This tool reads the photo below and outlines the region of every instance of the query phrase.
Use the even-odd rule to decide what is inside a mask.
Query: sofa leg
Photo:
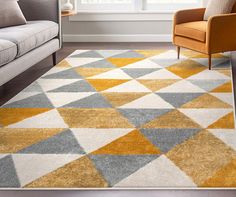
[[[180,59],[180,46],[177,46],[177,58]]]
[[[54,67],[57,63],[57,56],[56,52],[52,54],[53,62]]]
[[[208,60],[209,70],[213,69],[212,68],[212,55],[210,54],[208,54]]]

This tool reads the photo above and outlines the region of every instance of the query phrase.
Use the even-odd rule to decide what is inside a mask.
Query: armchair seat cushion
[[[54,22],[50,21],[28,21],[26,25],[22,25],[18,26],[4,28],[0,29],[0,39],[2,39],[10,41],[14,43],[17,47],[17,57],[19,57],[36,48],[40,46],[49,41],[58,35],[59,29],[58,24]]]
[[[207,21],[197,21],[195,22],[191,22],[179,24],[175,26],[175,33],[176,35],[185,37],[189,38],[203,42],[206,42],[206,37],[207,25]]]

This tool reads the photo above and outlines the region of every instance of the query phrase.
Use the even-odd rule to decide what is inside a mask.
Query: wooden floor
[[[198,190],[160,190],[138,191],[134,191],[130,190],[128,191],[63,191],[57,191],[53,192],[47,191],[23,191],[19,192],[15,191],[0,191],[0,197],[32,197],[30,196],[39,197],[45,196],[50,197],[109,197],[132,197],[130,196],[142,197],[146,196],[153,197],[190,197],[199,197],[197,196],[206,197],[236,197],[236,191],[232,190],[226,191],[212,190],[208,191]],[[53,67],[52,62],[52,57],[49,57],[23,73],[12,80],[6,84],[0,87],[0,105],[5,103],[34,81]],[[78,49],[158,49],[162,48],[167,49],[171,49],[175,48],[170,44],[166,43],[65,43],[62,49],[58,53],[58,61],[60,61],[66,57],[74,51]],[[236,91],[236,52],[232,54],[233,72],[234,77],[235,81],[235,93]]]

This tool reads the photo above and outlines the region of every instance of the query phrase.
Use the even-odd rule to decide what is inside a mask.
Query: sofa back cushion
[[[18,4],[17,0],[0,0],[0,28],[12,26],[21,25],[26,24],[26,20]]]
[[[215,15],[226,14],[227,14],[231,13],[236,2],[236,0],[209,0],[209,2],[206,9],[204,17],[204,20],[207,20],[211,17]]]

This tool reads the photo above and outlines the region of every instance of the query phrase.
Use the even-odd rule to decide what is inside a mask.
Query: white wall
[[[129,21],[70,21],[69,17],[64,17],[62,21],[63,21],[63,27],[64,41],[67,42],[139,42],[171,42],[172,23],[172,19],[171,21],[172,16],[169,16],[170,19],[165,19],[161,20],[162,16],[160,13],[160,17],[157,15],[157,20],[153,20],[139,21],[141,20],[133,21],[135,20]]]
[[[172,22],[170,21],[159,21],[151,22],[147,21],[143,22],[140,21],[136,22],[122,21],[110,22],[104,21],[106,22],[69,22],[67,18],[63,20],[63,25],[64,41],[72,41],[70,42],[76,41],[81,42],[79,41],[90,42],[88,41],[95,42],[125,42],[132,41],[136,42],[138,41],[143,42],[147,41],[151,42],[160,41],[171,41],[171,35],[170,37],[171,32]]]

